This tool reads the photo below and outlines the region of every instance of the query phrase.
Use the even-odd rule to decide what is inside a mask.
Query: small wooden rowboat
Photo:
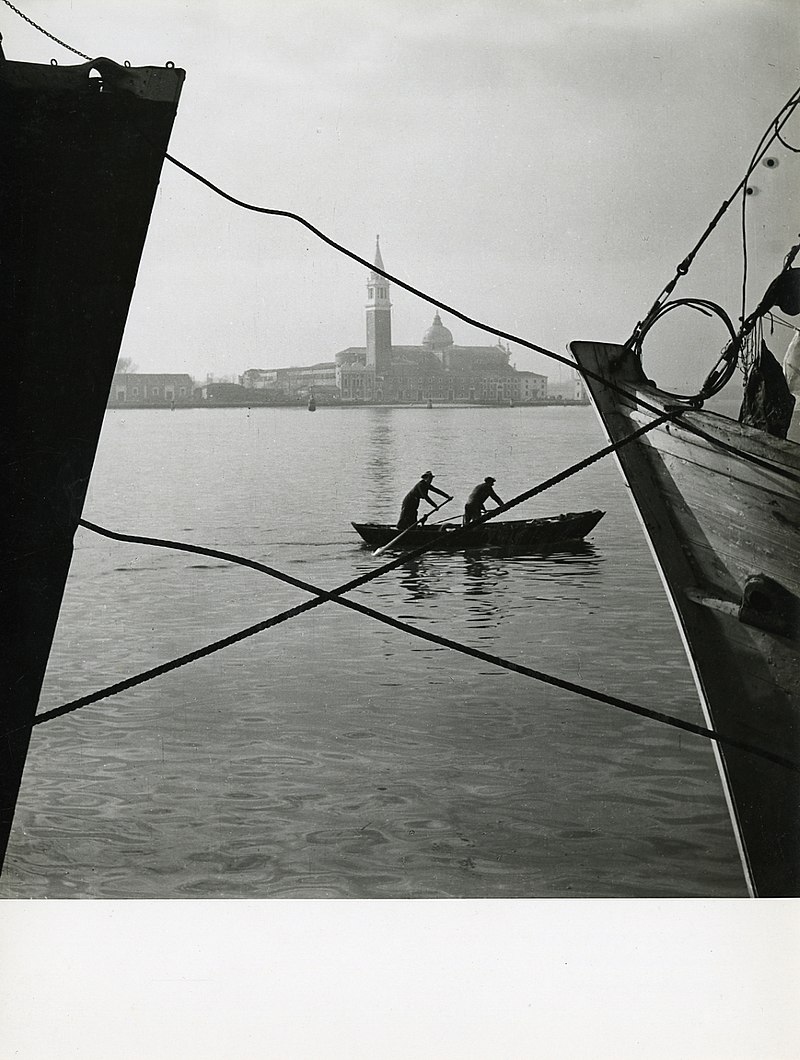
[[[601,509],[528,520],[491,521],[471,526],[455,537],[454,531],[463,529],[461,523],[423,524],[410,528],[397,543],[397,549],[401,551],[425,545],[443,549],[468,549],[490,547],[498,547],[507,552],[523,553],[549,551],[563,546],[567,547],[582,542],[605,514]],[[396,524],[352,522],[352,526],[370,547],[385,546],[399,535]]]

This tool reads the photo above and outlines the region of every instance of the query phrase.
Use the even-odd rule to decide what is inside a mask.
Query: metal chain
[[[44,35],[65,49],[87,60],[91,61],[92,57],[83,53],[56,37],[34,21],[11,3],[10,0],[2,0],[3,3],[29,24]]]

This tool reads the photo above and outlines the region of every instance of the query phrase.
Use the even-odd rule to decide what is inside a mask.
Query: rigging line
[[[235,197],[189,166],[165,151],[165,159],[227,201],[243,209],[268,216],[282,217],[297,222],[331,248],[423,300],[441,309],[468,324],[495,336],[515,343],[545,356],[579,372],[582,377],[593,379],[616,393],[632,398],[639,406],[657,415],[661,411],[637,394],[633,395],[612,381],[582,366],[578,366],[575,361],[513,333],[503,331],[469,315],[417,288],[357,254],[328,236],[304,217],[294,212],[277,208],[258,206]],[[627,344],[631,343],[642,327],[643,322],[639,322]],[[723,205],[710,227],[714,226],[730,202]],[[783,112],[793,100],[794,95],[782,109],[774,123],[778,122]],[[701,389],[690,401],[702,400],[704,396]],[[136,125],[137,130],[142,138],[149,141],[147,135]],[[663,297],[663,291],[656,304],[654,310]],[[677,276],[669,289],[675,286]]]
[[[741,211],[742,261],[742,279],[740,328],[744,329],[746,319],[747,291],[749,260],[747,242],[747,193],[750,189],[749,179],[773,142],[777,139],[787,147],[791,149],[780,136],[780,128],[786,124],[800,101],[797,90],[790,98],[776,117],[770,127],[766,130],[752,156],[749,168],[743,182],[744,192],[742,196]],[[774,131],[769,135],[774,126]]]
[[[430,546],[423,546],[368,574],[330,591],[323,590],[263,564],[227,553],[198,546],[121,534],[81,520],[83,526],[109,538],[158,545],[221,558],[259,570],[281,580],[315,594],[316,598],[187,655],[44,713],[35,718],[31,725],[38,725],[120,692],[203,657],[272,626],[277,625],[330,600],[412,635],[532,678],[661,723],[688,731],[762,757],[790,769],[800,770],[800,765],[773,753],[715,732],[629,702],[500,658],[417,628],[356,602],[339,598],[340,594],[406,562],[408,558],[427,551]],[[635,433],[640,434],[652,428],[652,424]]]
[[[36,716],[31,725],[37,725],[94,703],[195,661],[289,619],[323,603],[361,586],[381,576],[428,551],[433,547],[432,543],[419,546],[328,592],[320,590],[321,596],[221,640],[127,679]],[[488,520],[539,492],[543,491],[573,475],[584,468],[648,432],[673,415],[668,414],[582,460],[524,494],[474,521],[471,525]],[[78,521],[93,530],[95,525]],[[452,535],[460,534],[463,528],[457,528]]]
[[[224,199],[246,210],[271,216],[283,217],[297,222],[333,249],[405,290],[468,324],[495,336],[515,343],[545,356],[579,372],[582,377],[592,379],[603,384],[606,388],[626,397],[653,414],[660,415],[661,410],[639,395],[631,392],[611,380],[577,364],[573,360],[515,334],[504,331],[475,318],[438,299],[372,263],[331,238],[302,216],[294,212],[275,208],[257,206],[233,196],[196,171],[167,152],[164,157],[177,167]],[[627,341],[629,346],[641,332],[644,322],[639,322],[634,330],[633,336]],[[701,390],[697,395],[687,399],[690,403],[703,399]],[[656,311],[664,292],[647,316],[645,321]],[[713,223],[712,228],[721,215],[722,210]],[[742,187],[747,179],[747,175],[739,186]],[[692,430],[691,426],[687,424],[687,429]]]
[[[793,153],[800,153],[800,148],[797,147],[791,144],[787,141],[781,136],[779,131],[776,128],[776,136],[783,146]]]
[[[574,369],[574,361],[522,338],[487,325],[428,295],[370,263],[330,238],[305,219],[293,212],[254,206],[232,196],[167,152],[165,158],[226,199],[242,208],[274,216],[281,216],[295,220],[333,248],[406,290],[469,324],[496,336],[519,344]],[[675,277],[665,287],[644,320],[648,318],[675,287],[680,277],[686,274],[694,258],[736,196],[746,185],[752,170],[771,144],[776,138],[791,151],[799,151],[780,137],[780,128],[787,123],[800,101],[800,87],[791,94],[761,138],[748,170],[728,200],[724,200],[716,215],[693,249],[678,267]],[[26,15],[8,0],[2,0],[6,5],[37,30],[66,49],[91,62],[91,57],[60,40]],[[619,387],[585,369],[579,369],[581,375],[594,379],[619,392]],[[637,396],[638,404],[652,412],[659,411]],[[631,343],[637,335],[642,322],[638,322],[627,344]],[[774,125],[774,134],[769,135]]]
[[[782,318],[777,316],[773,313],[768,313],[772,322],[783,326],[796,332],[800,332],[800,327]]]
[[[657,417],[661,416],[661,410],[639,395],[582,366],[578,366],[575,361],[514,334],[500,330],[466,314],[446,303],[439,300],[370,262],[331,238],[302,216],[293,212],[275,208],[258,206],[237,198],[165,151],[164,157],[174,165],[227,201],[246,210],[270,216],[283,217],[297,222],[333,249],[425,301],[486,332],[521,345],[578,371],[582,377],[594,379],[608,389],[626,398]],[[773,122],[777,126],[785,110],[784,124],[800,100],[793,98],[800,93],[798,88]],[[685,400],[691,405],[704,400],[702,389],[698,394]],[[703,432],[684,421],[685,429],[704,437]],[[135,127],[144,140],[150,142],[147,136],[135,122]],[[634,332],[634,336],[639,334],[642,325],[640,321]],[[505,507],[494,511],[492,516],[504,511]],[[766,132],[761,139],[762,144],[767,136]],[[768,144],[763,148],[762,155],[766,152]]]
[[[749,261],[747,241],[747,193],[749,189],[749,179],[756,169],[759,162],[764,159],[769,148],[776,139],[784,143],[780,135],[780,128],[786,125],[800,101],[800,90],[796,90],[786,103],[762,137],[754,152],[743,182],[744,192],[742,196],[741,211],[742,261],[742,279],[740,327],[743,331],[746,322],[747,288]]]
[[[741,295],[739,323],[739,329],[743,328],[747,315],[747,288],[749,261],[747,238],[747,190],[750,186],[747,182],[753,170],[751,168],[745,180],[745,192],[742,196],[741,210],[742,272]]]
[[[780,139],[779,134],[781,122],[785,125],[797,105],[797,90],[787,102],[762,136],[754,152],[742,183],[743,192],[741,204],[742,275],[740,328],[744,328],[747,313],[746,309],[747,301],[747,285],[749,265],[749,259],[747,241],[747,199],[750,188],[749,181],[758,164],[765,156],[767,151],[776,138]]]
[[[661,409],[633,392],[555,352],[514,334],[503,331],[469,316],[382,269],[332,239],[303,217],[293,212],[248,203],[233,196],[181,161],[166,153],[166,159],[224,199],[246,210],[271,216],[279,216],[296,221],[338,252],[375,272],[421,299],[490,334],[516,343],[568,366],[585,378],[591,378],[657,416],[661,417]],[[702,430],[683,420],[686,430],[713,442]],[[771,467],[758,459],[742,452],[741,458],[760,466]],[[528,497],[524,497],[492,512],[490,518]],[[770,468],[780,474],[791,479],[796,478],[789,472]],[[793,100],[799,89],[781,111],[788,108],[791,102],[795,107],[800,100]],[[713,226],[730,203],[726,202],[713,222]],[[640,322],[635,329],[633,338],[640,333],[644,322]],[[646,320],[656,309],[662,296],[660,296]],[[687,400],[691,403],[701,397],[701,393]],[[746,183],[747,176],[741,181],[740,188]],[[768,147],[768,143],[763,147],[762,156]],[[731,449],[719,441],[721,447]],[[702,245],[702,240],[695,251]]]
[[[283,216],[297,221],[333,248],[405,289],[462,320],[508,341],[512,341],[555,360],[572,368],[577,368],[574,362],[552,351],[514,335],[486,325],[437,300],[377,267],[331,239],[302,217],[289,211],[257,207],[237,199],[216,186],[211,182],[166,152],[165,157],[176,166],[206,185],[218,194],[235,204],[247,209],[275,216]],[[800,89],[792,94],[770,126],[770,130],[774,126],[773,136],[768,136],[769,130],[763,135],[755,152],[748,171],[732,194],[729,201],[723,203],[717,215],[701,237],[695,247],[681,264],[669,290],[675,286],[679,277],[687,271],[690,264],[733,199],[747,184],[749,177],[756,165],[760,149],[762,156],[776,137],[785,147],[794,152],[800,150],[786,142],[780,134],[781,127],[786,124],[800,101],[797,97]],[[90,62],[91,57],[59,39],[30,18],[8,0],[2,0],[6,5],[31,26],[67,50]],[[484,522],[492,518],[531,497],[542,490],[535,488],[474,522]],[[790,472],[781,469],[773,469],[767,463],[749,455],[739,454],[752,462],[769,468],[794,479]],[[582,369],[581,374],[589,376],[618,391],[621,389],[593,373]],[[640,406],[658,414],[659,410],[635,395],[630,395]],[[394,567],[397,563],[389,563],[363,580],[368,580]],[[688,424],[684,424],[688,429],[712,442],[717,441],[700,430]],[[426,552],[425,546],[406,554],[406,558]],[[647,429],[651,429],[670,416],[665,416],[648,425]],[[239,634],[218,644],[225,646],[239,638]],[[723,448],[734,452],[733,447],[721,442],[715,442]],[[622,444],[645,432],[643,430],[623,440]],[[320,602],[335,597],[331,596],[320,597]],[[743,230],[745,222],[743,203],[742,220]],[[663,297],[665,292],[656,301],[656,306]],[[162,668],[155,668],[159,672],[167,672]],[[44,715],[33,723],[38,724]],[[365,582],[357,580],[357,585]],[[551,484],[560,479],[556,477]],[[602,454],[596,454],[596,460]],[[265,629],[268,625],[260,624]],[[260,631],[254,627],[253,632]],[[272,625],[272,619],[267,622]],[[164,664],[171,668],[170,664]]]
[[[187,543],[116,532],[81,519],[82,526],[102,536],[115,540],[167,548],[224,560],[262,572],[276,579],[313,594],[320,602],[333,602],[412,636],[496,666],[648,719],[701,736],[727,746],[735,747],[799,772],[800,763],[705,727],[686,721],[661,711],[657,711],[509,660],[402,621],[361,603],[334,595],[309,582],[284,573],[271,566],[228,552]]]
[[[609,389],[633,399],[643,408],[658,415],[660,410],[639,396],[634,396],[613,382],[584,367],[580,367],[571,359],[513,333],[507,332],[474,318],[377,266],[331,238],[302,216],[291,211],[256,205],[237,198],[216,185],[210,180],[167,152],[164,158],[221,197],[235,205],[252,212],[289,219],[297,222],[333,249],[419,298],[472,326],[498,337],[522,346],[567,366],[581,375],[602,383]]]
[[[331,248],[421,299],[470,325],[502,339],[513,342],[576,370],[580,370],[573,360],[512,333],[506,332],[470,316],[447,303],[440,300],[372,263],[330,237],[301,215],[294,212],[277,208],[259,206],[240,199],[227,192],[195,170],[168,153],[164,157],[174,165],[221,197],[235,205],[249,211],[292,220],[300,224]],[[587,374],[601,382],[600,377],[587,372]]]
[[[616,442],[611,443],[568,467],[555,475],[488,512],[471,522],[468,527],[464,525],[456,527],[447,537],[450,542],[456,541],[470,529],[478,525],[489,521],[561,483],[601,459],[643,436],[664,423],[682,414],[683,410],[667,412]],[[365,574],[354,579],[333,591],[337,594],[350,591],[363,585],[402,565],[409,560],[421,556],[435,547],[435,542],[431,541],[404,552],[398,557]]]
[[[193,651],[87,695],[35,716],[29,727],[34,727],[129,689],[208,656],[233,644],[246,639],[326,602],[327,595],[303,603]],[[29,726],[20,726],[6,733],[9,736],[21,731]]]
[[[686,275],[695,257],[736,197],[746,185],[754,168],[764,155],[776,137],[784,142],[780,136],[780,128],[787,123],[800,102],[800,87],[794,90],[760,138],[759,143],[744,176],[729,197],[723,201],[714,217],[707,227],[694,247],[677,267],[675,276],[667,283],[658,296],[646,316],[636,326],[626,345],[630,344],[635,338],[641,326],[659,307],[665,298],[671,294],[681,277]],[[774,134],[769,135],[774,126]]]
[[[87,60],[91,61],[92,57],[85,54],[56,37],[41,26],[7,0],[2,0],[3,3],[34,28],[59,45],[69,51]]]
[[[379,568],[330,591],[323,590],[259,563],[197,546],[183,546],[178,543],[122,535],[82,520],[86,528],[116,539],[158,544],[221,557],[261,571],[315,594],[315,598],[195,651],[37,716],[30,725],[35,726],[131,688],[188,664],[312,609],[330,600],[415,636],[521,674],[650,719],[741,749],[790,769],[800,771],[800,765],[773,753],[667,715],[596,691],[468,647],[457,642],[414,627],[353,601],[339,599],[340,595],[403,564],[409,559],[428,551],[431,546],[422,546],[403,555]],[[593,455],[549,482],[561,479],[654,428],[658,423],[654,421],[613,445]],[[496,509],[479,521],[486,521],[502,509]],[[545,482],[528,493],[549,487]],[[506,507],[520,502],[517,498]]]

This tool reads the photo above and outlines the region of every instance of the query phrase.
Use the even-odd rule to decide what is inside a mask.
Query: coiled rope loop
[[[737,362],[738,338],[736,330],[727,312],[717,303],[710,300],[695,298],[682,298],[666,302],[654,313],[650,316],[631,340],[632,349],[642,361],[644,340],[655,323],[675,309],[685,307],[698,311],[707,316],[716,315],[722,320],[730,335],[730,343],[726,350],[726,354],[721,357],[704,382],[700,390],[695,395],[685,395],[674,393],[660,389],[662,393],[676,400],[684,401],[694,407],[700,407],[704,400],[716,393],[729,381],[736,367]],[[733,350],[732,356],[727,350]]]

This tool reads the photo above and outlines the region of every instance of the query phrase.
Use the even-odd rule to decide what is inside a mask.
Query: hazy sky
[[[370,259],[379,232],[387,269],[478,318],[562,353],[571,338],[624,341],[740,179],[762,132],[800,81],[798,0],[15,0],[29,16],[81,51],[139,65],[174,63],[188,71],[170,151],[232,194],[258,204],[299,212],[335,239]],[[331,250],[292,221],[245,214],[166,163],[122,349],[143,370],[238,376],[244,369],[329,360],[342,347],[364,344],[365,270]],[[724,1016],[714,1026],[731,1040],[741,1030],[728,1014],[771,979],[792,981],[792,961],[772,941],[793,938],[792,928],[741,932],[741,912],[712,938],[741,944],[727,967],[711,944],[690,948],[731,903],[698,904],[692,933],[677,934],[663,902],[650,906],[659,926],[649,937],[626,910],[606,928],[610,906],[582,964],[582,948],[590,926],[571,899],[567,913],[546,912],[537,931],[520,932],[512,905],[514,933],[476,937],[472,917],[454,934],[463,963],[440,982],[422,976],[422,1018],[452,983],[476,982],[474,1011],[503,1021],[503,1037],[530,1026],[530,999],[542,983],[574,986],[599,1027],[664,1056],[663,1031],[675,1031],[677,1052],[686,1044],[672,1012],[710,1012],[703,984]],[[291,903],[284,903],[267,935],[246,922],[232,931],[204,906],[185,946],[187,978],[156,982],[150,1006],[151,953],[174,954],[175,937],[140,935],[153,929],[152,912],[134,923],[129,949],[100,950],[73,908],[65,921],[79,926],[60,964],[53,962],[53,929],[26,925],[16,955],[47,955],[14,982],[51,985],[48,1003],[34,1011],[14,995],[19,1041],[55,1014],[85,1020],[84,1051],[99,1050],[131,1024],[102,991],[121,981],[140,1009],[197,1050],[232,1033],[227,1015],[252,996],[254,980],[218,989],[224,1014],[195,1011],[198,938],[211,948],[214,970],[235,939],[251,939],[259,957],[292,954],[297,934],[275,950],[275,937]],[[796,190],[800,165],[781,147],[776,170],[760,169],[749,211],[752,306],[800,231]],[[719,298],[736,317],[741,273],[740,214],[733,211],[675,294]],[[685,338],[679,356],[656,344],[660,383],[698,385],[713,361],[701,341],[724,342],[720,326],[691,314],[680,325],[663,324]],[[82,63],[1,6],[0,29],[7,58],[34,62]],[[434,315],[431,306],[394,288],[393,334],[397,343],[418,343]],[[297,1021],[309,1020],[307,968],[327,970],[315,957],[304,965],[275,966],[298,998]],[[658,1006],[631,1005],[629,986],[656,968]],[[50,973],[83,974],[86,956],[93,1008]],[[788,1006],[773,1013],[765,1001],[764,1040],[793,1023]],[[687,986],[684,1006],[669,1007],[664,967]],[[518,348],[515,364],[558,377],[549,361]],[[443,315],[459,344],[495,341]],[[364,1034],[363,1007],[345,1008],[340,1025]],[[750,903],[748,917],[786,915],[773,904]],[[503,1009],[523,989],[516,1022]],[[398,1020],[417,1012],[402,992]],[[665,940],[675,945],[671,964],[659,965],[662,954]],[[786,136],[800,146],[800,120],[794,119]],[[85,916],[112,903],[80,903]],[[359,1000],[365,987],[344,982]],[[552,922],[564,931],[549,942]],[[540,953],[559,955],[550,968]]]
[[[23,0],[25,13],[83,52],[149,66],[172,60],[188,73],[170,151],[239,198],[298,213],[370,261],[378,232],[387,269],[480,319],[562,353],[572,337],[624,341],[740,178],[763,131],[800,80],[796,0],[321,0]],[[289,220],[255,216],[226,203],[166,163],[122,351],[142,369],[236,376],[246,369],[329,360],[342,347],[364,344],[365,271]],[[751,241],[751,299],[758,297],[796,236],[798,166],[782,147],[778,169],[759,171],[759,194],[748,200]],[[740,216],[736,209],[675,294],[719,298],[736,317],[741,271]],[[725,339],[720,326],[693,315],[677,327],[689,343],[659,381],[675,385],[685,376],[698,383],[710,364],[704,336],[718,349]],[[0,19],[8,59],[81,62],[4,9]],[[434,308],[394,287],[393,336],[397,343],[419,343]],[[496,341],[442,314],[459,344]],[[557,378],[559,369],[519,347],[511,360]],[[800,144],[800,119],[786,133]],[[688,369],[696,353],[702,369]]]

